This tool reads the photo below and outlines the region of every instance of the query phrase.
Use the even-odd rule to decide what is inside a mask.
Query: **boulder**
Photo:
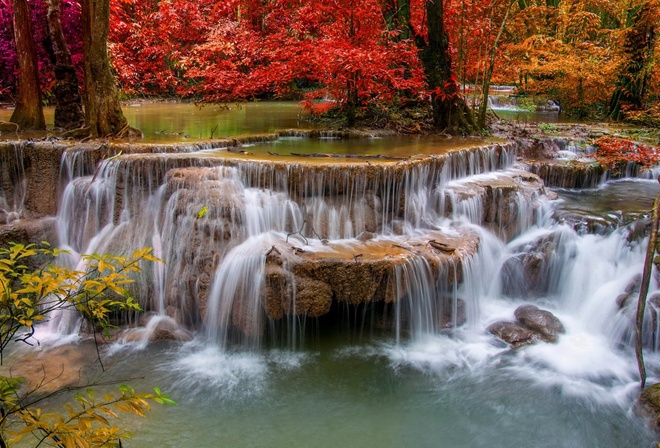
[[[556,342],[558,335],[565,332],[564,326],[559,319],[550,312],[546,310],[542,310],[533,305],[526,304],[519,307],[515,310],[514,314],[516,318],[523,326],[541,335],[542,339],[547,342]]]
[[[526,345],[532,344],[542,339],[539,334],[531,330],[516,322],[499,321],[487,327],[486,331],[492,334],[500,339],[517,348]]]
[[[328,313],[333,302],[344,302],[350,305],[356,305],[380,302],[391,303],[407,298],[411,292],[409,282],[417,281],[413,271],[420,270],[419,275],[435,283],[439,281],[448,287],[462,281],[462,261],[478,251],[479,237],[468,230],[459,230],[458,234],[446,235],[439,231],[430,231],[425,238],[395,237],[338,243],[330,242],[305,250],[282,242],[273,246],[266,255],[265,275],[266,279],[262,305],[270,319],[281,319],[288,315],[305,315],[311,317],[319,317]],[[448,328],[465,323],[465,303],[458,298],[455,315],[453,305],[449,299],[440,297],[438,323],[440,328]]]
[[[538,297],[552,292],[557,285],[551,284],[551,279],[555,278],[557,269],[561,269],[562,262],[565,258],[567,248],[565,244],[561,244],[562,232],[557,230],[511,248],[513,254],[503,264],[500,276],[502,285],[502,292],[509,297]]]
[[[649,386],[643,390],[638,398],[637,405],[635,408],[637,414],[648,419],[651,427],[656,431],[660,431],[660,383]]]

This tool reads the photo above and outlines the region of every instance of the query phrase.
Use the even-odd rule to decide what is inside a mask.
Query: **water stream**
[[[166,154],[157,146],[147,154],[127,154],[105,162],[98,172],[78,147],[65,151],[62,175],[66,183],[58,208],[59,242],[75,254],[94,252],[126,253],[150,245],[166,264],[146,268],[135,295],[153,317],[146,327],[106,349],[110,377],[133,377],[134,387],[158,385],[180,402],[177,408],[156,409],[148,419],[129,422],[136,435],[131,446],[195,447],[206,446],[278,447],[303,446],[336,447],[594,447],[651,446],[654,436],[631,411],[638,389],[632,345],[632,303],[616,301],[641,271],[646,240],[637,236],[633,223],[643,217],[659,187],[654,180],[616,180],[589,190],[558,190],[559,198],[551,200],[539,180],[515,168],[516,145],[463,141],[450,149],[446,142],[417,138],[345,140],[288,137],[241,147],[252,154],[229,154],[225,147],[192,148],[186,153]],[[528,302],[555,313],[566,329],[556,343],[540,343],[514,351],[485,330],[496,321],[513,321],[515,309]],[[645,344],[652,381],[658,381],[657,334],[649,311]],[[392,159],[300,158],[292,153],[387,154]],[[174,327],[191,340],[174,342],[148,341],[160,329]],[[75,332],[75,316],[52,321],[50,331],[59,334]],[[250,128],[248,119],[223,127],[223,136],[268,130]],[[297,116],[284,114],[287,127]]]

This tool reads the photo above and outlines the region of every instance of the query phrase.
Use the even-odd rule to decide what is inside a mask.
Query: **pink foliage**
[[[12,21],[12,13],[8,0],[0,0],[0,98],[14,93],[18,71]],[[46,99],[48,98],[54,79],[46,17],[48,3],[44,0],[30,0],[29,3],[32,13],[33,34],[37,48],[40,78],[40,82]],[[61,9],[62,26],[71,52],[73,61],[80,77],[82,73],[81,10],[79,3],[74,0],[62,0]]]

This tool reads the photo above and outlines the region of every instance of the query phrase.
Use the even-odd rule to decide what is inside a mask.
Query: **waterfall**
[[[517,145],[490,145],[458,149],[441,156],[420,156],[394,162],[281,162],[276,159],[256,160],[220,156],[217,145],[193,145],[182,153],[170,154],[170,147],[152,147],[147,153],[122,155],[104,160],[88,150],[65,150],[61,173],[64,185],[60,200],[58,224],[61,243],[72,252],[75,265],[77,254],[94,252],[127,255],[137,248],[150,246],[165,263],[145,267],[134,293],[145,311],[161,317],[146,325],[153,330],[164,322],[199,332],[207,340],[226,348],[237,346],[256,348],[280,333],[292,348],[304,340],[308,320],[323,319],[337,306],[347,308],[362,329],[374,313],[393,316],[387,325],[398,345],[449,332],[458,338],[484,338],[484,329],[496,319],[513,319],[513,309],[527,300],[549,309],[572,325],[600,312],[591,324],[612,345],[630,342],[629,308],[616,306],[616,298],[634,272],[640,271],[641,252],[636,243],[629,243],[624,230],[598,236],[581,234],[552,218],[552,208],[539,177],[512,168]],[[77,330],[75,317],[52,323],[64,332]],[[608,306],[598,306],[598,285],[610,285],[607,294]],[[582,267],[595,265],[592,256],[600,262],[596,273]],[[650,313],[646,326],[659,325]],[[646,344],[658,344],[654,335]]]

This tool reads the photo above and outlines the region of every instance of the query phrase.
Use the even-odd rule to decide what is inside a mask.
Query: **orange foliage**
[[[660,153],[657,147],[649,146],[626,139],[615,137],[604,136],[597,139],[594,143],[597,152],[592,156],[597,159],[602,166],[608,169],[617,170],[631,161],[647,169],[659,163],[660,161]]]

